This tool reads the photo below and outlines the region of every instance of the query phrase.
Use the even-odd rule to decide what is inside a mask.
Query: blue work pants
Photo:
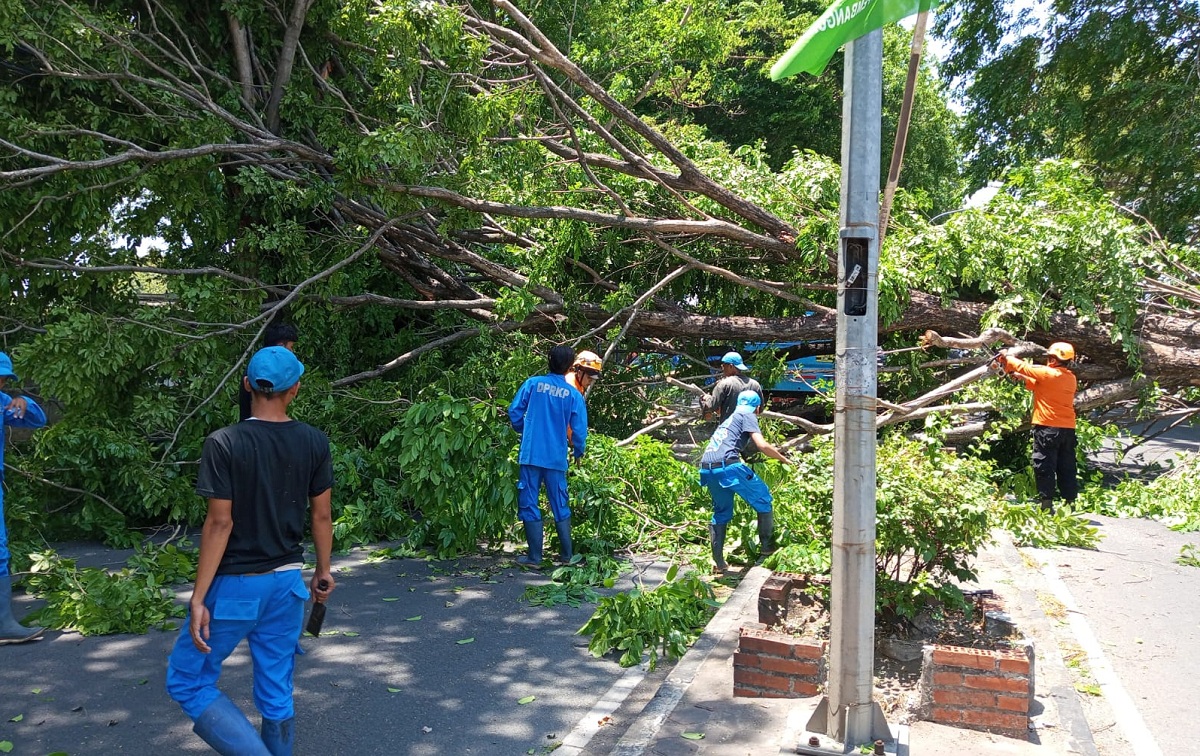
[[[567,480],[566,471],[531,465],[521,465],[519,473],[518,494],[518,517],[521,522],[535,522],[543,519],[538,501],[541,488],[545,486],[547,497],[555,522],[559,522],[572,515],[568,502]]]
[[[10,553],[8,543],[8,536],[5,521],[2,468],[3,464],[3,457],[0,453],[0,576],[4,576],[9,574]],[[3,434],[0,434],[0,444],[3,444]],[[0,597],[0,600],[7,600],[7,597]]]
[[[195,646],[185,623],[169,659],[166,681],[167,692],[194,721],[220,696],[217,685],[223,663],[243,639],[247,639],[253,664],[253,689],[255,705],[263,718],[274,720],[293,718],[293,676],[296,654],[303,653],[298,643],[302,628],[304,605],[309,595],[300,570],[294,569],[255,575],[217,575],[203,602],[210,612],[209,654],[202,653]]]
[[[732,520],[735,494],[747,502],[756,512],[763,513],[771,512],[773,497],[768,487],[750,467],[739,461],[719,467],[707,468],[702,467],[700,473],[700,483],[708,488],[713,501],[712,524],[719,525],[727,524]]]

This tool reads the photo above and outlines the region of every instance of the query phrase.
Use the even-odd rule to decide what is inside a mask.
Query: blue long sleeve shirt
[[[583,396],[567,382],[563,375],[553,374],[528,378],[521,386],[508,409],[509,418],[513,428],[522,436],[518,463],[565,471],[568,463],[568,448],[567,427],[571,429],[570,445],[576,459],[584,455],[587,432],[587,411]]]
[[[39,428],[44,426],[47,421],[46,415],[40,406],[31,398],[25,397],[27,404],[26,412],[22,418],[16,418],[11,409],[12,397],[0,391],[0,408],[3,408],[3,421],[0,425],[0,483],[4,478],[4,472],[3,467],[6,436],[4,428],[8,426],[28,428]],[[0,488],[0,502],[3,501],[3,492]]]

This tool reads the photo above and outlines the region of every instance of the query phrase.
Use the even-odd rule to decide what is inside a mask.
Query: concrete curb
[[[751,568],[702,632],[700,637],[677,664],[654,696],[646,705],[611,752],[611,756],[641,756],[654,740],[662,726],[683,697],[704,663],[735,626],[743,621],[749,605],[757,601],[759,590],[772,572],[762,567],[756,566]]]

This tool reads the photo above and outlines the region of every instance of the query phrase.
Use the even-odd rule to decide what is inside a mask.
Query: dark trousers
[[[1039,498],[1046,501],[1054,499],[1057,484],[1057,491],[1065,501],[1072,502],[1076,499],[1078,491],[1076,472],[1076,429],[1041,426],[1033,426],[1033,454],[1032,459]]]

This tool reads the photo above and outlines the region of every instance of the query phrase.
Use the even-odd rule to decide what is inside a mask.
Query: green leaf
[[[677,563],[673,563],[668,570],[664,579],[668,582],[674,581],[679,571],[679,566]]]
[[[704,733],[696,732],[684,732],[680,734],[683,738],[691,740],[700,740],[705,737]]]
[[[406,621],[412,622],[415,621],[419,621],[422,619],[422,615],[417,615],[412,617],[406,618]]]
[[[13,751],[14,746],[12,742],[7,740],[3,741],[0,741],[0,752],[5,753],[9,753]]]
[[[398,688],[388,687],[387,690],[390,693],[397,693],[402,692],[402,689]]]
[[[399,600],[399,598],[397,597],[386,597],[381,600],[384,602],[395,602]]]
[[[520,705],[525,705],[530,703],[536,700],[536,696],[531,695],[518,699],[517,703]]]
[[[24,714],[19,714],[9,719],[9,721],[14,723],[21,722],[24,718]]]
[[[456,644],[461,645],[469,644],[474,642],[474,637],[467,638],[456,641]]]
[[[348,631],[344,631],[342,634],[347,637],[358,637],[359,633],[358,632]]]

